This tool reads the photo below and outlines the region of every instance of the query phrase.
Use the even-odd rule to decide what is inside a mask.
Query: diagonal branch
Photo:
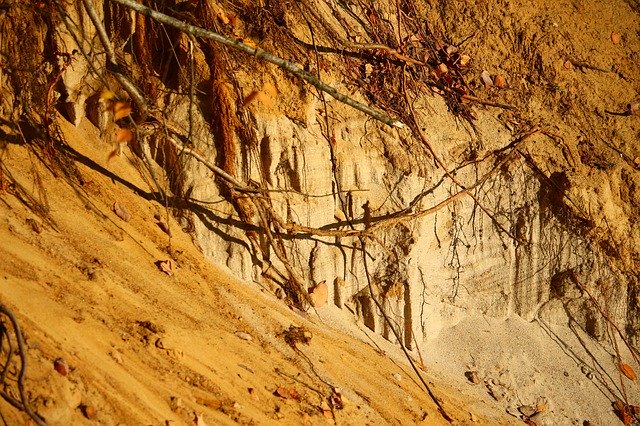
[[[340,101],[392,127],[403,128],[404,124],[373,108],[359,102],[341,93],[333,87],[323,82],[313,75],[305,71],[295,64],[273,55],[258,47],[254,47],[203,28],[191,25],[138,3],[134,0],[111,0],[152,18],[157,21],[174,27],[188,34],[198,37],[210,39],[273,64],[293,74]],[[92,0],[84,0],[85,4]]]

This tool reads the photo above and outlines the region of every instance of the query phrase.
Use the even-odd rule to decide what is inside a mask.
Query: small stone
[[[590,380],[592,380],[594,376],[592,372],[590,370],[586,375],[586,377]]]
[[[619,32],[615,32],[615,31],[611,33],[611,40],[614,45],[616,45],[620,43],[621,39],[621,35]]]
[[[115,351],[111,351],[110,356],[119,364],[123,364],[123,360],[121,354],[118,352],[114,350]]]
[[[235,332],[235,334],[237,337],[243,340],[250,341],[252,340],[252,336],[250,334],[240,331]]]
[[[69,372],[69,367],[65,360],[62,358],[57,358],[54,362],[54,369],[61,375],[66,377]]]
[[[95,419],[97,413],[96,408],[90,405],[82,404],[80,407],[80,409],[83,414],[86,418],[91,420]]]
[[[399,373],[393,373],[393,375],[392,375],[394,379],[398,382],[400,382],[402,379],[402,375]]]

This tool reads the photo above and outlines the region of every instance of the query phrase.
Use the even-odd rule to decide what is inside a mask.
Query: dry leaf
[[[168,259],[164,261],[157,261],[156,264],[159,269],[163,272],[170,276],[174,275],[174,270],[173,263],[171,259]]]
[[[339,389],[335,387],[333,389],[333,393],[330,397],[331,406],[335,409],[343,409],[344,407],[344,403],[342,395]]]
[[[621,35],[619,32],[615,32],[615,31],[611,33],[611,40],[614,45],[618,45],[621,41]]]
[[[613,404],[614,411],[615,413],[623,423],[625,425],[630,425],[635,421],[634,417],[630,414],[629,409],[622,401],[616,400]]]
[[[566,60],[563,65],[564,68],[568,70],[571,70],[573,67],[573,65],[571,61],[570,60]]]
[[[116,134],[116,143],[122,144],[131,142],[133,139],[133,134],[129,129],[123,128],[119,128]]]
[[[462,68],[466,67],[470,64],[471,60],[471,58],[469,55],[463,54],[459,56],[461,57],[460,58],[458,64],[458,66]]]
[[[116,215],[124,221],[127,222],[131,219],[131,215],[127,209],[116,201],[113,206],[113,210]]]
[[[490,75],[488,71],[484,70],[481,74],[481,79],[486,88],[493,86],[493,82]]]
[[[122,118],[126,117],[131,113],[132,109],[129,103],[127,102],[117,101],[113,103],[112,107],[114,114],[114,121],[116,121]]]
[[[319,283],[311,290],[310,295],[311,303],[313,307],[318,308],[323,306],[327,303],[328,297],[328,288],[325,281]]]
[[[115,98],[115,93],[107,89],[105,89],[101,92],[100,99],[103,99],[101,100],[106,101],[111,100]]]
[[[285,399],[293,399],[297,401],[300,401],[301,397],[297,390],[294,387],[288,388],[280,385],[274,393],[275,395]]]
[[[171,230],[170,229],[168,225],[164,222],[160,220],[157,224],[160,229],[165,233],[170,236],[172,236]]]
[[[627,364],[621,362],[618,364],[618,368],[622,374],[623,374],[629,379],[633,381],[637,381],[637,377],[635,372],[632,367]]]
[[[448,69],[447,65],[443,63],[439,63],[435,68],[435,72],[438,77],[442,77],[443,75],[447,74],[449,70]]]
[[[493,82],[496,87],[501,88],[506,88],[507,86],[506,78],[501,74],[498,74],[494,79],[494,81]]]

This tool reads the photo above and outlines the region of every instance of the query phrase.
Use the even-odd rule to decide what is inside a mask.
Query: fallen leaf
[[[168,235],[171,236],[171,231],[168,225],[164,222],[160,220],[157,224],[162,231]]]
[[[568,70],[571,70],[573,67],[573,65],[571,61],[570,60],[566,60],[563,64],[563,67]]]
[[[435,68],[436,75],[439,77],[441,77],[446,74],[447,74],[449,70],[446,64],[442,63],[439,63]]]
[[[104,101],[113,100],[111,99],[115,98],[115,93],[107,89],[105,89],[101,92],[100,99],[102,99]]]
[[[173,263],[171,259],[168,259],[164,261],[157,261],[156,264],[159,269],[163,272],[170,276],[174,275],[174,270]]]
[[[620,418],[624,425],[631,425],[634,421],[634,417],[630,414],[629,409],[622,401],[616,400],[613,404],[614,411],[616,415]]]
[[[619,32],[615,32],[615,31],[611,33],[611,40],[614,45],[618,45],[620,43],[621,39],[621,35]]]
[[[325,305],[328,299],[328,288],[325,281],[322,281],[315,286],[311,291],[310,294],[311,303],[313,307],[318,308]]]
[[[123,128],[119,128],[116,134],[116,143],[121,143],[119,144],[127,143],[133,140],[133,134],[129,129]]]
[[[131,219],[131,215],[127,208],[123,206],[116,201],[113,206],[113,210],[116,215],[121,219],[126,222],[127,222]]]
[[[280,397],[284,399],[293,399],[297,401],[300,401],[301,397],[297,390],[293,387],[289,388],[283,386],[279,386],[274,393],[275,395]]]
[[[493,82],[490,75],[488,71],[484,70],[481,74],[481,79],[486,88],[493,86]]]
[[[463,54],[460,57],[458,64],[458,66],[462,68],[466,67],[470,64],[471,60],[471,58],[469,55]]]
[[[493,82],[496,87],[501,88],[506,88],[507,86],[506,78],[501,74],[498,74],[494,79],[494,81]]]
[[[637,381],[637,377],[635,372],[632,367],[627,364],[621,362],[618,364],[618,368],[622,374],[623,374],[629,379],[633,381]]]
[[[333,393],[330,397],[331,406],[335,409],[343,409],[344,407],[344,403],[342,395],[339,389],[335,387],[333,389]]]
[[[117,101],[113,103],[112,107],[114,115],[114,121],[116,121],[122,118],[126,117],[131,113],[132,109],[129,103],[121,101]]]

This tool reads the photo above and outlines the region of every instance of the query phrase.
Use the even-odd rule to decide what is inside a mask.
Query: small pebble
[[[95,407],[88,405],[82,404],[80,407],[81,411],[86,418],[91,420],[95,418],[97,413]]]
[[[251,341],[252,340],[252,336],[249,334],[244,332],[238,331],[234,334],[239,338],[247,341]]]
[[[400,382],[402,379],[402,377],[400,373],[393,373],[393,377],[396,381]]]
[[[54,368],[57,372],[63,376],[67,376],[69,372],[69,367],[65,360],[62,358],[57,358],[54,362]]]

